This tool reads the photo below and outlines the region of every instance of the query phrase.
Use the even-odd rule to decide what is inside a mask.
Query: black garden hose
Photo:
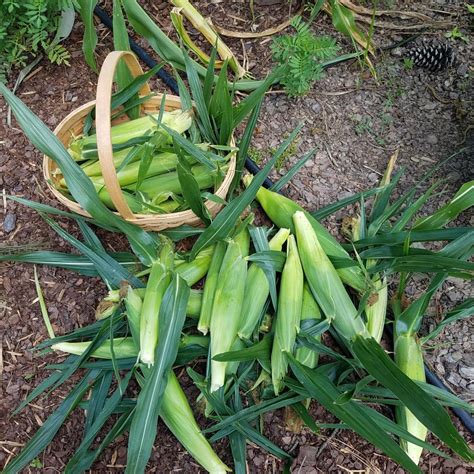
[[[148,67],[152,68],[158,64],[147,52],[136,43],[133,39],[129,38],[130,48]],[[459,418],[461,422],[470,433],[474,435],[474,418],[464,410],[453,406],[452,410],[455,415]],[[179,93],[176,81],[163,67],[156,74],[174,94],[178,95]],[[454,394],[441,380],[438,376],[431,371],[425,363],[425,370],[427,381],[431,384],[449,393]],[[106,27],[112,30],[112,21],[106,12],[96,5],[94,13]],[[253,174],[257,174],[260,170],[259,166],[251,159],[247,157],[245,162],[245,166],[248,171]],[[269,188],[274,184],[268,177],[264,183],[265,187]],[[416,36],[409,38],[409,40],[415,39]],[[383,49],[392,49],[390,46]]]

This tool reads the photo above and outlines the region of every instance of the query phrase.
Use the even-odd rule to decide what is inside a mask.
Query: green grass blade
[[[404,172],[403,168],[396,173],[396,175],[386,185],[382,186],[380,192],[377,193],[372,209],[370,216],[370,222],[373,222],[380,218],[380,217],[385,211],[389,203],[390,197],[395,187],[399,181]]]
[[[451,200],[432,215],[417,221],[414,226],[414,230],[429,230],[443,227],[457,217],[460,213],[474,205],[474,181],[470,181],[470,182],[463,184],[455,195],[452,200]]]
[[[176,142],[183,150],[197,161],[211,170],[215,171],[217,168],[216,164],[209,158],[203,150],[198,147],[193,143],[174,130],[170,128],[163,124],[159,125],[167,132],[171,135],[171,136]]]
[[[99,415],[103,408],[112,382],[113,376],[112,371],[107,371],[94,385],[91,391],[88,406],[85,415],[84,435],[87,435],[92,425]]]
[[[92,444],[94,440],[113,413],[121,400],[131,378],[134,372],[132,369],[120,382],[118,387],[110,397],[105,402],[102,409],[86,433],[83,440],[66,466],[65,470],[65,474],[79,473],[78,466]]]
[[[58,382],[62,375],[61,371],[55,371],[32,390],[28,395],[24,401],[13,411],[13,415],[16,415],[18,413],[26,406]],[[64,364],[71,363],[78,358],[74,356],[69,356]]]
[[[148,71],[136,77],[125,87],[117,92],[113,94],[111,101],[111,109],[113,110],[120,106],[125,104],[134,97],[148,80],[158,73],[158,72],[163,66],[163,64],[158,64],[152,68]]]
[[[352,341],[351,348],[355,355],[361,362],[366,370],[381,384],[392,391],[417,418],[425,426],[459,455],[467,460],[474,460],[474,454],[465,441],[457,431],[447,413],[439,403],[402,372],[388,356],[380,345],[374,339],[357,336]]]
[[[100,371],[95,370],[87,372],[85,376],[69,393],[54,412],[48,418],[33,436],[18,455],[5,467],[3,472],[6,474],[15,474],[19,472],[24,468],[49,445],[70,413],[78,404],[82,399],[85,393],[100,375]]]
[[[398,272],[438,273],[441,272],[446,273],[451,276],[458,276],[461,274],[466,279],[474,278],[474,264],[469,262],[465,262],[455,258],[444,257],[438,254],[433,255],[412,255],[404,257],[398,257],[390,261],[385,261],[371,268],[369,272],[376,273],[380,271],[385,271],[389,273]]]
[[[187,53],[183,51],[184,64],[185,64],[188,81],[192,96],[194,101],[198,116],[198,120],[202,125],[202,130],[204,133],[204,137],[208,142],[217,143],[217,138],[214,132],[214,129],[211,123],[209,112],[204,96],[203,87],[201,81],[192,61]]]
[[[72,270],[86,276],[99,276],[94,264],[90,259],[84,256],[52,251],[36,251],[34,252],[26,252],[15,254],[10,254],[0,255],[0,262],[5,261],[11,261],[29,263],[40,265],[44,265]],[[137,263],[132,254],[124,252],[122,253],[110,254],[111,258],[119,262],[121,265],[132,268],[137,267]]]
[[[210,56],[205,77],[203,83],[203,92],[204,100],[205,104],[209,105],[211,99],[212,89],[214,82],[215,64],[217,55],[217,51],[216,47],[213,47]]]
[[[174,139],[174,146],[178,159],[177,171],[183,197],[190,208],[203,222],[207,226],[211,223],[211,218],[208,210],[204,203],[203,199],[201,195],[200,187],[195,177],[192,172],[191,167],[185,157],[179,144]]]
[[[84,57],[88,65],[96,72],[98,72],[94,54],[97,43],[97,36],[94,21],[94,9],[97,3],[97,0],[78,0],[79,10],[84,27],[83,46]]]
[[[262,98],[267,91],[276,81],[280,73],[278,68],[269,74],[261,84],[250,94],[246,98],[240,102],[235,111],[233,119],[233,128],[236,128],[255,108],[262,100]],[[236,83],[234,87],[237,89],[239,85]]]
[[[130,409],[127,405],[124,409],[125,411],[115,423],[111,430],[107,433],[97,449],[93,451],[87,451],[79,461],[75,472],[85,472],[90,469],[94,462],[108,445],[109,445],[117,438],[127,431],[135,412],[134,408]]]
[[[36,267],[34,267],[34,272],[35,286],[42,316],[49,336],[50,338],[54,338],[55,336],[53,328],[51,324],[48,312],[39,280],[37,272]]]
[[[311,157],[313,157],[317,150],[317,148],[314,148],[307,153],[292,166],[270,189],[273,191],[278,192],[291,181],[291,180],[296,174],[305,164]]]
[[[426,336],[421,339],[422,345],[431,340],[437,337],[443,330],[446,326],[456,321],[469,318],[474,315],[474,298],[469,298],[461,304],[457,306],[446,314],[442,321]]]
[[[325,376],[304,366],[296,361],[294,357],[288,354],[289,362],[293,372],[299,381],[305,388],[312,398],[316,399],[320,403],[329,411],[346,424],[352,429],[371,443],[380,449],[392,459],[397,462],[410,473],[421,473],[421,471],[411,460],[395,442],[391,437],[368,417],[366,411],[353,401],[349,401],[343,405],[339,405],[335,403],[341,394],[335,385]]]
[[[239,183],[244,171],[245,163],[253,134],[260,114],[261,106],[263,102],[264,96],[262,96],[253,109],[251,113],[245,129],[239,142],[236,163],[236,169],[234,177],[229,190],[229,195],[232,195]]]
[[[319,209],[310,213],[312,217],[316,218],[317,220],[321,220],[333,214],[339,210],[361,200],[374,195],[380,192],[381,188],[374,188],[367,191],[360,192],[342,199]]]
[[[397,232],[402,231],[405,227],[411,220],[416,213],[419,212],[432,195],[434,191],[440,184],[440,182],[436,182],[424,193],[413,203],[409,203],[404,210],[402,214],[393,225],[392,230],[393,232]]]
[[[87,222],[92,223],[111,232],[115,232],[118,230],[114,227],[105,225],[97,223],[93,219],[83,218],[76,214],[61,210],[45,204],[30,200],[22,198],[17,196],[7,195],[7,199],[14,201],[31,208],[37,211],[42,213],[62,216],[72,218],[76,220],[76,221],[83,220]]]
[[[105,252],[97,253],[86,245],[81,242],[63,229],[53,220],[47,216],[43,216],[44,220],[65,240],[76,248],[93,262],[96,267],[99,274],[105,278],[107,283],[116,288],[120,288],[121,282],[125,280],[129,282],[133,286],[143,286],[142,282],[112,258]]]
[[[405,231],[393,233],[381,234],[374,237],[359,240],[353,243],[356,249],[376,245],[399,245],[404,243],[407,239],[411,242],[444,241],[452,241],[472,231],[472,228],[468,227],[458,227],[456,228],[441,229],[421,231]]]
[[[161,232],[162,235],[164,235],[173,241],[178,241],[183,239],[201,234],[204,232],[204,229],[191,226],[187,225],[181,225],[181,226],[171,229],[166,230]]]
[[[143,473],[151,453],[157,430],[157,423],[161,404],[169,373],[177,355],[180,335],[186,316],[186,307],[190,289],[181,277],[175,274],[171,283],[165,293],[159,315],[159,340],[156,350],[155,363],[145,378],[145,384],[137,399],[136,412],[131,425],[129,440],[126,473]]]
[[[112,16],[113,26],[113,36],[114,50],[119,51],[130,51],[130,47],[128,34],[122,10],[121,0],[117,0],[113,2],[113,12]],[[128,86],[133,79],[133,77],[124,61],[120,60],[115,73],[115,78],[118,86],[118,90],[122,90]],[[128,116],[133,119],[139,117],[139,107],[134,107],[128,111]]]
[[[223,353],[215,355],[212,359],[221,362],[228,362],[237,361],[241,362],[246,361],[252,361],[261,359],[266,360],[270,360],[270,351],[272,343],[272,338],[270,335],[266,335],[262,340],[241,350],[237,350]]]

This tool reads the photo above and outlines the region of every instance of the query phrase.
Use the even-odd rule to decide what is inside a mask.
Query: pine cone
[[[452,66],[455,60],[454,50],[447,44],[431,44],[425,45],[415,47],[407,51],[407,57],[413,60],[414,65],[427,69],[434,72],[440,71]]]

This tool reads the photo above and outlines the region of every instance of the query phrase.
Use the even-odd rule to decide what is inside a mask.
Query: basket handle
[[[120,60],[123,59],[134,78],[144,73],[139,63],[134,54],[129,51],[114,51],[108,54],[101,68],[98,80],[96,99],[96,124],[97,146],[100,165],[106,188],[109,193],[111,199],[119,214],[125,219],[132,219],[134,215],[124,197],[120,187],[113,159],[113,151],[111,135],[111,101],[114,78],[116,68]],[[140,91],[140,95],[144,96],[151,94],[150,86],[145,82]]]

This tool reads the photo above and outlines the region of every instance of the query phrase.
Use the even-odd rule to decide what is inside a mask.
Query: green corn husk
[[[116,359],[134,358],[138,357],[139,353],[138,346],[135,342],[133,337],[117,337],[112,340],[113,346],[113,354]],[[80,342],[61,342],[51,346],[53,350],[81,356],[93,341],[82,341]],[[209,338],[204,336],[189,335],[184,334],[181,339],[179,347],[184,349],[193,346],[199,346],[207,349],[209,346]],[[111,341],[107,340],[93,352],[89,357],[93,358],[112,360],[112,348]]]
[[[81,164],[81,167],[86,175],[90,177],[96,177],[102,175],[102,169],[100,163],[98,159],[93,159]],[[113,152],[113,159],[116,170],[120,166],[125,159],[132,148],[128,148],[120,150]],[[130,161],[129,164],[136,162],[140,160],[141,156],[140,154],[136,154]],[[61,186],[65,186],[64,180],[60,181]]]
[[[234,240],[230,240],[219,272],[218,283],[216,288],[213,307],[210,324],[211,344],[210,351],[211,357],[211,391],[215,391],[224,385],[227,363],[212,360],[215,355],[230,351],[235,340],[239,326],[241,310],[244,296],[245,282],[247,270],[247,263],[242,253],[239,243]]]
[[[369,333],[377,342],[381,341],[385,324],[388,300],[388,288],[386,278],[382,278],[378,275],[374,275],[375,282],[373,283],[375,292],[370,296],[365,308],[365,312],[367,320],[366,326]]]
[[[202,433],[195,419],[186,396],[179,383],[173,371],[171,371],[164,394],[161,407],[160,415],[167,426],[173,434],[183,446],[199,464],[211,474],[223,474],[231,470],[220,460]]]
[[[256,263],[252,263],[249,267],[246,280],[245,294],[241,318],[242,324],[238,332],[238,336],[242,339],[249,339],[258,323],[267,299],[269,295],[269,286],[268,279],[263,271]],[[289,229],[281,228],[269,242],[269,246],[270,250],[281,251],[281,250],[289,235]]]
[[[140,358],[143,363],[149,366],[154,364],[156,346],[158,339],[158,316],[163,296],[171,280],[170,270],[173,263],[173,253],[170,243],[164,243],[160,252],[160,258],[152,264],[150,274],[147,282],[146,291],[143,300],[140,316]]]
[[[208,336],[204,336],[192,334],[184,334],[181,338],[181,342],[180,347],[201,346],[199,347],[208,348],[210,344],[210,339]]]
[[[143,302],[138,290],[136,290],[129,286],[127,292],[126,296],[124,300],[126,309],[126,313],[129,326],[132,337],[136,347],[140,347],[140,321]],[[143,296],[146,294],[143,292]]]
[[[328,320],[332,323],[339,334],[347,340],[357,335],[369,336],[363,321],[344,287],[340,277],[322,247],[311,223],[303,212],[297,210],[293,217],[297,240],[299,253],[307,282],[316,301]]]
[[[275,394],[277,397],[283,386],[283,381],[288,369],[288,363],[285,352],[292,353],[300,323],[302,305],[304,280],[303,271],[299,257],[295,239],[293,235],[289,235],[287,243],[287,255],[281,278],[276,321],[274,322],[275,330],[271,356],[272,381]]]
[[[173,153],[165,152],[155,155],[151,161],[147,173],[146,178],[166,173],[175,171],[177,164],[177,155]],[[137,162],[130,163],[117,173],[117,178],[120,186],[123,187],[136,183],[139,173],[140,161],[135,161]],[[104,185],[104,180],[102,176],[94,176],[90,178],[95,184]]]
[[[111,133],[112,145],[119,145],[127,142],[130,140],[144,136],[158,130],[157,121],[159,114],[154,114],[127,121],[111,127]],[[78,161],[97,157],[97,136],[94,134],[88,136],[79,138],[73,141],[68,148],[72,158]],[[192,116],[190,112],[184,112],[178,109],[170,112],[164,112],[162,118],[162,123],[175,130],[179,133],[183,133],[192,125]],[[163,130],[159,132],[165,134]]]
[[[400,370],[413,380],[417,381],[426,382],[423,358],[421,347],[415,335],[409,334],[395,336],[394,344],[395,361]],[[397,423],[419,439],[425,441],[428,433],[427,429],[405,406],[397,406],[395,412]],[[401,439],[400,444],[402,448],[413,461],[416,465],[419,463],[423,448]]]
[[[138,353],[137,347],[132,337],[119,337],[113,339],[113,350],[115,359],[132,358],[137,357]],[[81,356],[91,343],[91,341],[85,341],[83,342],[62,342],[51,346],[53,350]],[[90,356],[94,358],[105,359],[112,360],[112,349],[110,340],[105,342],[94,351]]]
[[[351,260],[350,256],[331,234],[313,217],[296,203],[280,194],[271,191],[265,188],[261,187],[257,193],[256,198],[272,222],[281,228],[289,228],[294,234],[294,226],[292,220],[293,214],[297,211],[304,212],[318,238],[325,253],[330,257],[347,260]],[[362,293],[366,290],[367,284],[363,273],[354,261],[354,266],[343,268],[339,268],[337,271],[344,283]],[[247,186],[251,180],[247,175],[244,179],[244,182]]]
[[[180,264],[178,263],[175,270],[186,282],[190,287],[194,285],[199,281],[207,274],[215,247],[216,246],[212,245],[198,253],[195,259],[189,262],[185,262]]]
[[[206,335],[208,332],[211,318],[215,292],[218,280],[219,273],[226,250],[226,244],[224,241],[220,241],[215,245],[215,250],[213,254],[204,286],[202,301],[201,311],[197,328],[202,334]]]
[[[200,314],[203,295],[203,290],[191,289],[187,305],[186,312],[187,317],[193,318],[197,318]],[[131,304],[131,309],[139,314],[141,307],[141,302],[146,290],[145,288],[139,288],[135,289],[128,286],[126,298],[124,299],[128,312],[128,308],[127,304]],[[104,300],[105,301],[113,303],[118,303],[120,300],[120,290],[110,290],[107,296]],[[130,303],[129,299],[129,295],[132,294]],[[131,326],[130,316],[129,318],[129,323]],[[105,318],[96,318],[100,320]]]
[[[177,172],[172,172],[148,178],[143,181],[140,186],[139,191],[147,193],[151,198],[162,193],[174,193],[178,194],[181,192],[181,188]],[[191,169],[193,174],[201,189],[207,188],[213,186],[215,181],[215,174],[203,165],[194,165]],[[125,189],[135,190],[135,186],[126,186]]]
[[[318,320],[322,319],[321,311],[308,286],[305,282],[303,292],[303,299],[301,313],[301,325],[304,321],[313,319]],[[319,357],[318,353],[306,347],[300,347],[296,350],[295,357],[300,363],[312,369],[316,367],[318,362]],[[319,341],[322,339],[320,335],[315,338]]]
[[[181,194],[181,187],[177,172],[171,172],[147,178],[142,182],[139,191],[146,194],[151,202],[159,196],[168,196],[171,194]],[[201,190],[214,186],[216,175],[203,165],[194,165],[191,170]],[[129,193],[135,191],[135,185],[123,187],[130,192],[122,193],[133,212],[143,212],[148,213],[149,211],[139,200]],[[111,209],[116,210],[107,190],[104,186],[93,181],[100,198],[104,204]],[[163,206],[162,202],[159,206]]]

